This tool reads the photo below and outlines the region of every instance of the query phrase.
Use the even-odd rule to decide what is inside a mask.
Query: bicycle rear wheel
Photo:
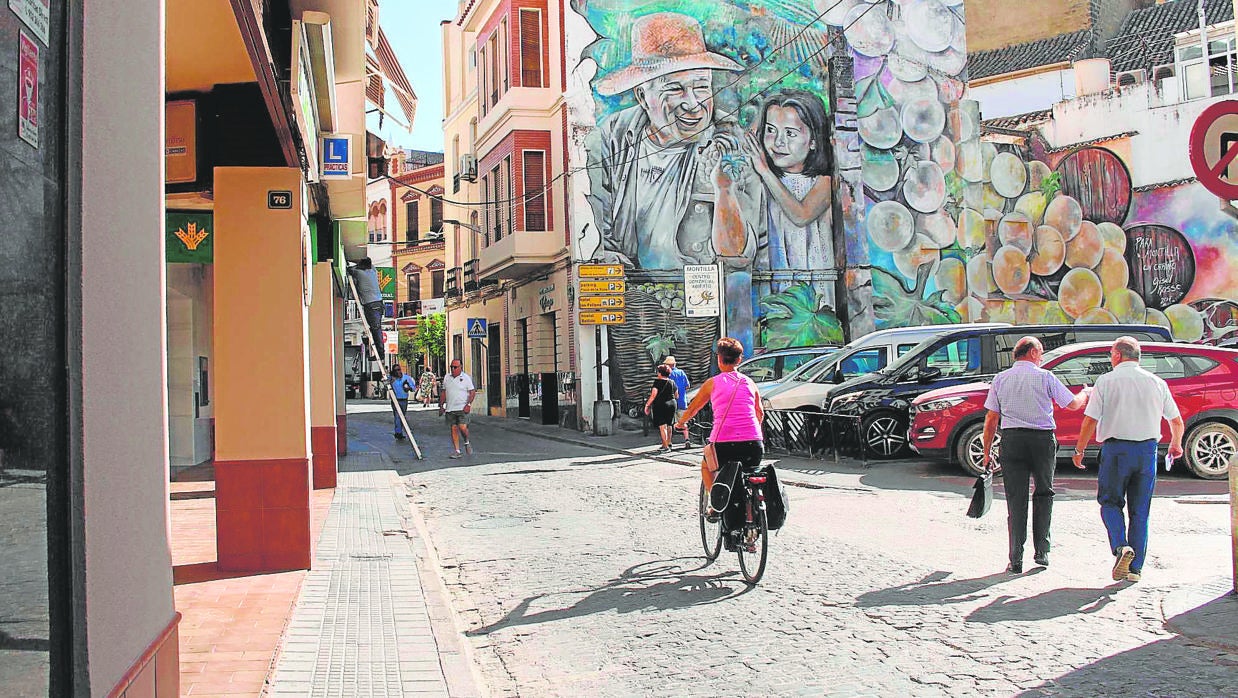
[[[702,546],[703,546],[707,561],[713,561],[719,556],[722,543],[722,523],[720,515],[717,521],[710,523],[706,517],[709,501],[709,496],[702,481],[700,485],[700,494],[698,504],[698,513]]]
[[[741,531],[741,539],[738,546],[738,553],[741,572],[746,582],[751,585],[757,584],[762,577],[766,566],[768,547],[768,528],[765,510],[759,509],[755,511],[754,521],[750,523],[745,523]]]

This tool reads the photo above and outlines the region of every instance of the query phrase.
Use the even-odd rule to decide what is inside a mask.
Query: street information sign
[[[684,265],[684,272],[685,316],[690,317],[718,317],[720,313],[721,296],[719,268],[715,265]]]
[[[1211,105],[1200,114],[1192,128],[1189,139],[1189,158],[1193,169],[1200,183],[1212,193],[1226,200],[1238,200],[1238,163],[1234,163],[1238,155],[1238,100],[1225,100]]]
[[[609,312],[583,311],[579,313],[579,321],[581,325],[616,325],[625,323],[625,312],[621,311]]]
[[[626,292],[626,284],[625,280],[613,280],[609,281],[595,280],[583,280],[579,282],[579,292],[582,294],[620,294]]]
[[[578,306],[582,309],[622,309],[626,307],[625,297],[621,296],[581,296]]]
[[[579,266],[578,276],[583,277],[621,278],[625,276],[623,265],[616,265],[584,264]]]

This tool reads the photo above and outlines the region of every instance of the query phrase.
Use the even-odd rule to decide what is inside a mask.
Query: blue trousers
[[[1098,479],[1098,501],[1101,507],[1101,517],[1107,530],[1111,552],[1116,552],[1118,548],[1128,545],[1134,549],[1135,557],[1130,567],[1132,571],[1142,571],[1146,555],[1150,506],[1157,478],[1157,440],[1130,442],[1109,440],[1102,445]]]
[[[403,433],[400,414],[395,413],[393,408],[394,426],[394,434],[398,435]],[[406,413],[407,410],[408,398],[396,398],[401,413]]]

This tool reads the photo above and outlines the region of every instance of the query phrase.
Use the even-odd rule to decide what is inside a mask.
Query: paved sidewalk
[[[208,465],[176,477],[171,484],[171,547],[176,608],[184,615],[178,629],[180,646],[181,696],[258,696],[262,691],[306,571],[253,575],[222,571],[217,568],[214,485],[212,472]],[[319,490],[312,493],[312,528],[315,539],[320,534],[332,496],[332,490]]]
[[[484,695],[438,579],[431,549],[421,540],[416,513],[409,508],[403,485],[381,453],[352,453],[341,465],[337,488],[313,565],[304,583],[285,635],[268,692],[268,696],[475,696]]]
[[[1220,577],[1207,584],[1182,587],[1168,593],[1162,602],[1162,609],[1168,629],[1181,635],[1215,647],[1238,651],[1238,598],[1233,589],[1233,582],[1230,578]]]

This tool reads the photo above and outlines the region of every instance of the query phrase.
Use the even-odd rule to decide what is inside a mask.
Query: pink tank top
[[[749,377],[737,371],[727,371],[714,376],[711,394],[711,403],[714,421],[710,439],[714,442],[759,441],[763,439],[761,428],[756,418],[755,403],[755,386]]]

